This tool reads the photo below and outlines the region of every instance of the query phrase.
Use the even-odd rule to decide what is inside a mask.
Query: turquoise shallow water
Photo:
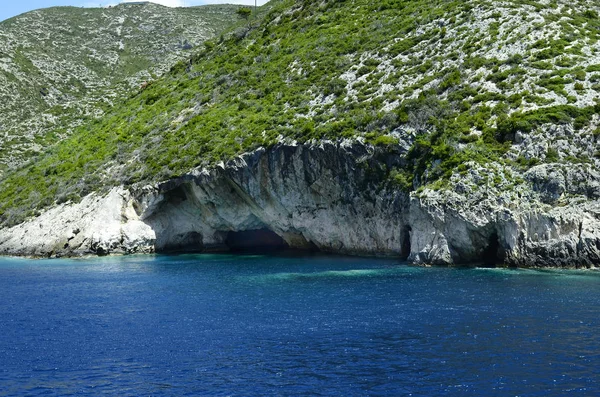
[[[416,396],[525,396],[600,395],[599,272],[426,268],[408,267],[398,261],[324,256],[298,257],[207,255],[139,256],[77,260],[44,260],[0,259],[0,395],[173,395],[248,396],[252,395],[315,396],[411,395]]]

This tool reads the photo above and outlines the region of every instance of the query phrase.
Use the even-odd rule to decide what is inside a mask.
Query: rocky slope
[[[417,1],[391,0],[375,3],[364,0],[315,2],[276,0],[263,10],[264,18],[206,43],[203,51],[174,66],[169,73],[123,103],[104,118],[82,128],[31,164],[8,174],[0,184],[0,251],[9,254],[61,255],[99,253],[239,249],[247,246],[286,247],[365,255],[394,255],[421,264],[472,264],[530,266],[591,267],[600,264],[600,153],[596,148],[600,127],[598,89],[600,23],[596,4],[586,1]]]
[[[143,83],[150,81],[161,75],[177,61],[187,56],[204,41],[214,37],[237,19],[234,6],[214,6],[185,8],[170,8],[150,3],[140,4],[122,4],[114,7],[98,9],[89,8],[59,7],[37,10],[0,22],[0,102],[3,106],[0,112],[0,170],[20,164],[47,146],[69,135],[75,127],[102,115],[113,103],[138,90]]]

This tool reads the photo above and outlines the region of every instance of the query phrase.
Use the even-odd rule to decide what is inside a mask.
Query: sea
[[[414,267],[398,260],[315,255],[250,255],[198,254],[39,260],[0,258],[0,396],[496,396],[600,396],[600,271]]]

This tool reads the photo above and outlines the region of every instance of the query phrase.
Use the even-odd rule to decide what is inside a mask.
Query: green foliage
[[[561,105],[550,107],[537,109],[526,113],[516,112],[509,117],[504,117],[498,121],[496,135],[500,141],[512,141],[517,131],[528,133],[540,126],[546,124],[563,124],[574,123],[576,128],[581,128],[589,123],[594,114],[600,113],[600,106],[597,105],[584,108],[580,108],[570,105]]]
[[[461,83],[461,74],[459,70],[455,69],[446,74],[446,75],[441,83],[440,82],[439,89],[440,91],[444,91],[450,88],[457,86]]]
[[[527,158],[523,156],[519,156],[516,161],[516,162],[521,168],[526,169],[530,168],[540,163],[539,159],[534,157],[528,158]]]
[[[585,70],[588,72],[599,72],[600,70],[600,64],[592,64],[594,65],[589,65]]]
[[[391,136],[384,135],[380,135],[378,136],[375,134],[366,134],[367,141],[373,145],[378,146],[391,146],[398,145],[398,139]]]
[[[54,7],[23,14],[0,23],[0,65],[0,101],[2,105],[0,109],[0,169],[25,162],[40,148],[47,147],[70,135],[76,127],[110,111],[113,105],[134,94],[179,59],[186,58],[198,43],[235,23],[237,6],[213,5],[202,7],[168,9],[155,4],[148,3],[143,5],[124,4],[107,8]],[[190,62],[177,65],[184,71]]]
[[[236,12],[239,17],[247,21],[248,21],[252,13],[252,10],[248,7],[240,7]]]
[[[583,70],[577,70],[573,72],[573,74],[574,78],[579,81],[585,81],[586,79],[586,72]]]
[[[553,148],[549,148],[547,151],[545,160],[550,163],[551,162],[557,162],[559,159],[559,155],[557,150]]]
[[[413,174],[407,170],[399,169],[393,169],[390,173],[389,178],[394,185],[398,187],[405,192],[409,192],[413,190],[413,180],[412,182]]]
[[[568,95],[565,89],[565,85],[572,82],[571,80],[563,77],[559,75],[543,75],[538,81],[538,85],[554,92],[559,95],[566,97]]]

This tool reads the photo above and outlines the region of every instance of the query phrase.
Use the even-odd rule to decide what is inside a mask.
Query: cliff
[[[168,182],[131,191],[122,187],[114,189],[104,196],[92,194],[76,204],[64,204],[47,211],[31,221],[0,231],[0,253],[9,254],[47,256],[183,251],[228,251],[253,247],[280,249],[287,248],[349,254],[395,256],[420,264],[450,265],[455,264],[573,267],[591,267],[600,262],[600,206],[597,200],[574,201],[558,206],[545,205],[534,190],[524,191],[518,202],[494,193],[475,195],[448,190],[438,191],[429,190],[408,194],[392,183],[385,169],[403,163],[406,153],[381,149],[355,141],[345,141],[340,143],[322,142],[317,145],[278,145],[270,150],[260,149],[210,169],[200,169]],[[547,175],[540,169],[536,174],[537,185],[551,183],[539,175]]]
[[[317,146],[303,145],[280,145],[271,150],[259,150],[208,170],[199,170],[159,185],[145,187],[131,192],[123,188],[115,188],[104,196],[92,194],[76,204],[63,204],[30,221],[0,232],[0,251],[9,254],[50,256],[95,253],[123,253],[177,250],[222,250],[235,249],[235,233],[247,231],[270,231],[282,239],[274,242],[291,248],[310,249],[352,254],[369,254],[402,255],[403,224],[406,196],[397,191],[377,190],[379,181],[370,177],[373,170],[382,167],[373,148],[357,143],[336,144],[324,142]],[[269,242],[273,236],[255,242],[259,245]]]

